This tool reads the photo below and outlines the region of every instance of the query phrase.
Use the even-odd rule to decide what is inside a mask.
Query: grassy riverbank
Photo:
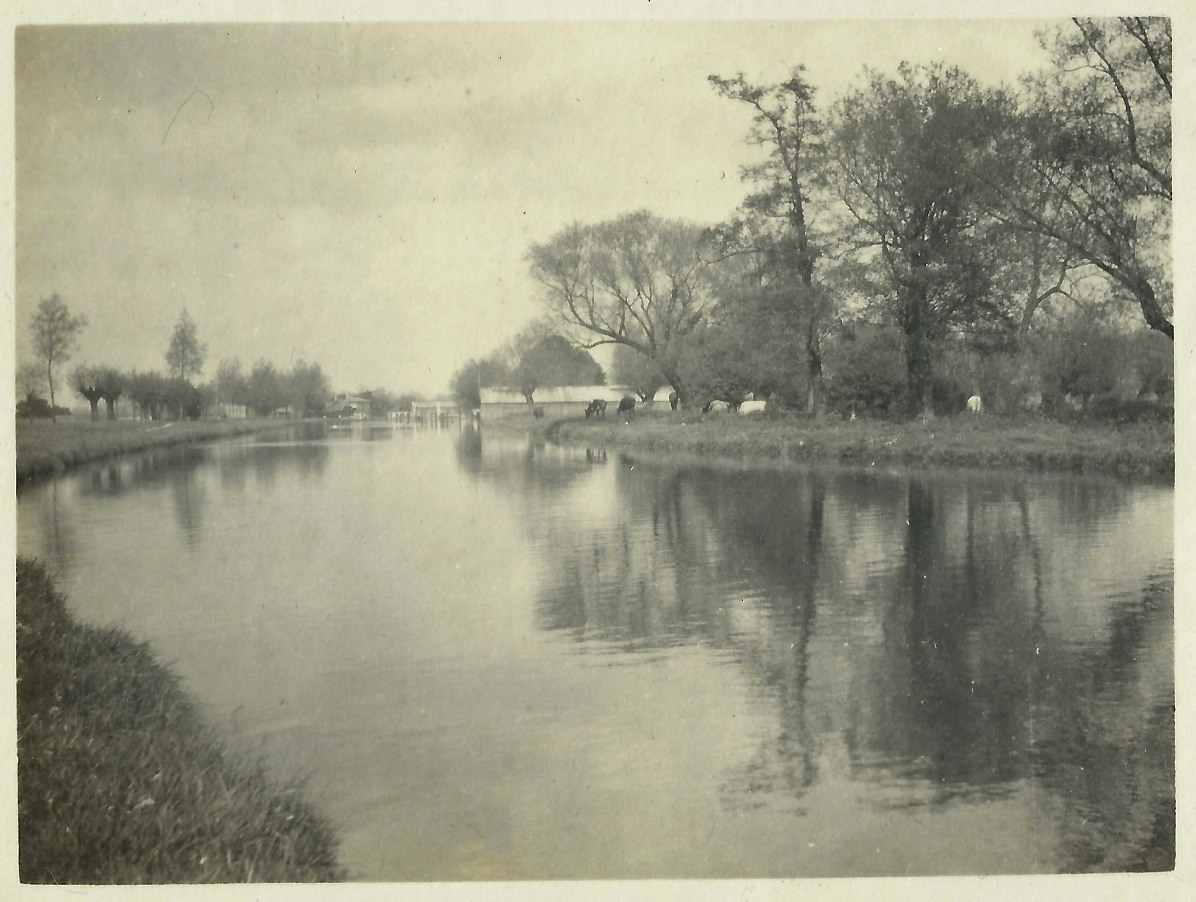
[[[85,418],[61,417],[56,424],[48,420],[16,421],[16,476],[18,484],[33,478],[53,474],[83,463],[155,447],[222,438],[254,432],[284,428],[294,421],[265,419],[257,420],[214,420],[161,422],[120,420],[94,422]]]
[[[329,825],[300,796],[298,786],[275,786],[258,763],[227,753],[171,670],[156,661],[151,651],[119,630],[99,630],[76,625],[44,569],[35,562],[17,559],[17,633],[18,812],[21,880],[34,883],[176,883],[266,881],[331,881],[344,876],[336,863],[336,843]]]
[[[734,414],[706,415],[640,411],[628,425],[609,413],[605,420],[559,420],[542,428],[545,437],[566,443],[631,447],[654,451],[703,454],[730,457],[758,457],[861,464],[886,463],[1098,472],[1129,476],[1174,478],[1174,426],[1166,422],[1143,422],[1130,425],[1056,421],[1036,418],[954,417],[925,422],[894,422],[864,419],[815,421],[792,415],[738,417]]]

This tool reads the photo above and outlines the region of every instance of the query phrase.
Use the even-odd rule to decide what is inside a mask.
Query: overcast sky
[[[543,310],[524,261],[528,248],[573,221],[592,222],[640,208],[710,224],[731,214],[744,194],[738,167],[750,159],[747,110],[714,94],[705,76],[743,71],[752,79],[776,81],[801,62],[826,103],[855,82],[864,64],[890,72],[902,60],[958,63],[983,82],[1009,82],[1044,59],[1033,34],[1042,21],[622,23],[74,26],[24,27],[16,35],[16,331],[18,360],[28,356],[27,322],[38,301],[54,292],[90,320],[74,360],[162,370],[171,328],[186,307],[209,348],[206,379],[222,357],[267,358],[284,368],[300,358],[321,363],[339,391],[370,387],[438,393],[465,359],[491,352]]]

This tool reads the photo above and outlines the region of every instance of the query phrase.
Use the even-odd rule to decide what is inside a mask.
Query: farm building
[[[583,415],[586,407],[592,400],[600,398],[609,401],[610,413],[614,413],[620,398],[631,392],[624,386],[597,385],[593,386],[568,386],[537,389],[533,395],[534,400],[530,405],[520,391],[514,389],[492,388],[482,388],[480,393],[482,422],[515,416],[530,417],[534,407],[542,407],[546,418],[574,417]]]

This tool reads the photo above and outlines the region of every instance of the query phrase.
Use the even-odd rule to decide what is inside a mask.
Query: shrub
[[[837,337],[828,348],[826,368],[826,395],[829,405],[840,410],[886,415],[898,414],[904,406],[906,393],[906,372],[900,337],[895,331],[869,326],[858,326]]]

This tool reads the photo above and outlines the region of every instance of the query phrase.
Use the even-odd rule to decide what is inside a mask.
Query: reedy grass
[[[960,416],[919,422],[872,420],[814,420],[794,415],[704,415],[680,412],[638,411],[626,425],[620,418],[559,420],[542,428],[544,436],[567,443],[634,447],[645,450],[733,457],[775,458],[817,462],[841,462],[868,465],[876,463],[1045,470],[1107,473],[1131,477],[1174,478],[1174,426],[1167,422],[1148,422],[1129,425],[1058,421],[1030,417]]]
[[[330,826],[301,795],[301,784],[276,785],[261,762],[229,754],[172,672],[156,660],[150,649],[121,630],[88,628],[75,623],[42,565],[17,558],[17,680],[19,868],[23,883],[215,883],[257,881],[333,881],[345,877],[336,860],[336,839]]]

